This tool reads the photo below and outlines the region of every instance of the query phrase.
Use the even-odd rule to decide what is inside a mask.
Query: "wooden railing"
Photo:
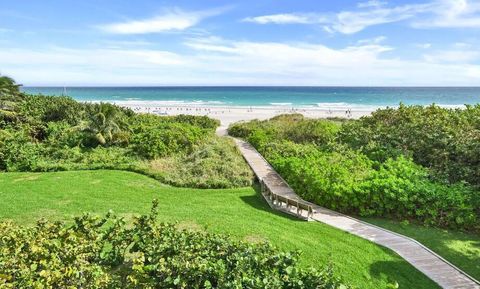
[[[289,198],[280,194],[273,193],[270,187],[262,180],[264,179],[259,179],[262,194],[267,198],[269,198],[273,205],[277,206],[281,208],[285,208],[289,213],[294,213],[296,208],[296,213],[298,217],[303,217],[302,212],[306,211],[307,215],[307,219],[313,217],[314,212],[312,206],[308,203],[302,200],[298,200]]]

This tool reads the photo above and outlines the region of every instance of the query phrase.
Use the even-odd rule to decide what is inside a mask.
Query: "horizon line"
[[[21,85],[20,83],[21,88],[480,88],[480,85],[471,86],[467,85],[458,85],[454,86],[444,85],[445,86],[437,85],[70,85]]]

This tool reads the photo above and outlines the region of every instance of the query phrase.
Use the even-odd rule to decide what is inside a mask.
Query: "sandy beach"
[[[247,121],[255,119],[263,120],[271,118],[277,115],[291,113],[298,113],[302,114],[306,117],[315,118],[340,117],[356,119],[370,114],[374,109],[352,109],[347,107],[343,108],[332,109],[319,107],[311,108],[304,107],[299,108],[288,106],[254,106],[250,107],[240,106],[207,106],[203,105],[199,106],[191,105],[165,105],[159,106],[155,103],[138,101],[140,102],[116,102],[117,105],[130,108],[136,112],[145,113],[150,113],[160,115],[178,115],[182,114],[195,115],[201,115],[208,116],[212,118],[220,120],[221,124],[217,132],[220,134],[225,134],[227,129],[230,124],[240,121]]]

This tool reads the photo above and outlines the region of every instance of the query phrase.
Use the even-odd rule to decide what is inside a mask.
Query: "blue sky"
[[[191,0],[169,1],[140,0],[134,1],[89,0],[77,1],[39,1],[33,0],[11,1],[0,0],[0,73],[12,76],[25,85],[362,85],[439,85],[480,85],[480,0],[372,1],[269,0],[263,1],[197,1]]]

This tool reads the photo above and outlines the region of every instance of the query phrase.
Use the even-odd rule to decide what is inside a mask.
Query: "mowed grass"
[[[254,188],[215,190],[184,189],[166,186],[148,177],[130,172],[102,170],[98,171],[80,171],[45,173],[0,173],[0,219],[10,219],[20,224],[31,225],[39,218],[44,217],[51,219],[68,219],[83,212],[102,214],[111,209],[117,213],[127,217],[148,212],[153,199],[159,199],[160,217],[161,221],[176,222],[183,228],[205,229],[214,232],[226,233],[235,238],[251,241],[259,241],[268,240],[282,250],[299,250],[303,252],[301,259],[302,265],[319,267],[328,262],[333,263],[336,274],[340,276],[347,282],[361,288],[387,288],[388,284],[397,281],[401,288],[438,288],[433,282],[391,251],[349,234],[320,223],[301,221],[271,210]]]
[[[425,227],[414,224],[403,224],[399,222],[389,220],[374,218],[365,218],[364,220],[373,224],[410,237],[420,242],[438,254],[476,279],[480,281],[480,236],[477,234],[471,234],[455,231],[451,231],[442,229]]]

